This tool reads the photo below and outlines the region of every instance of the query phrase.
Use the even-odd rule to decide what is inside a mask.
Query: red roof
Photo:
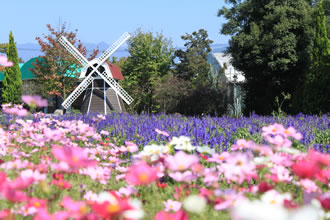
[[[113,64],[108,61],[106,61],[106,62],[109,67],[111,72],[114,79],[120,80],[124,80],[124,78],[121,72],[119,67]]]

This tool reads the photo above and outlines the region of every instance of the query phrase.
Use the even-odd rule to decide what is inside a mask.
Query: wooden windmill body
[[[124,112],[125,108],[123,102],[124,100],[128,105],[133,101],[132,97],[120,86],[116,80],[123,80],[123,77],[118,67],[107,61],[110,56],[131,36],[127,33],[125,33],[98,58],[91,61],[89,61],[63,36],[58,40],[83,66],[83,70],[82,70],[79,78],[82,80],[78,86],[61,105],[66,109],[72,105],[77,106],[81,105],[81,110],[83,113],[96,112],[106,114],[112,111],[120,112]]]

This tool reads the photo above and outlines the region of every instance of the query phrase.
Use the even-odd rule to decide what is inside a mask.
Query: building
[[[111,108],[107,108],[107,111],[124,112],[126,111],[124,104],[120,97],[107,85],[105,87],[103,83],[100,84],[96,79],[93,94],[103,93],[103,88],[106,87],[106,96],[103,96],[97,95],[93,98],[91,106],[91,111],[99,111],[103,109],[98,107],[98,105],[103,105],[103,101],[99,101],[105,97],[106,101]],[[21,71],[23,86],[23,93],[32,95],[33,94],[40,94],[39,88],[35,82],[35,76],[31,71],[34,67],[35,60],[42,61],[42,58],[38,57],[29,60],[25,63],[20,63],[19,66]],[[49,103],[48,107],[43,110],[47,113],[53,113],[56,109],[60,109],[62,101],[61,98],[54,96],[49,96],[48,99]],[[75,109],[79,109],[84,113],[88,107],[88,103],[85,101],[83,101],[86,97],[86,93],[92,89],[87,88],[86,92],[83,92],[72,105]],[[119,68],[110,62],[106,62],[106,66],[109,68],[113,78],[117,80],[125,80]],[[0,92],[2,87],[2,82],[4,78],[4,73],[0,71]],[[82,69],[78,68],[76,70],[78,74],[75,75],[79,76]],[[77,86],[82,79],[80,78]],[[0,93],[0,100],[1,98],[1,91]],[[87,96],[90,96],[90,92]],[[99,96],[102,98],[97,98]]]
[[[210,53],[208,57],[207,56],[207,61],[210,65],[210,76],[215,84],[219,83],[227,85],[228,88],[227,93],[227,100],[229,100],[229,103],[227,103],[228,109],[228,114],[237,116],[242,114],[243,104],[243,100],[244,92],[241,85],[245,82],[245,78],[242,72],[237,71],[232,65],[230,56],[223,53]]]

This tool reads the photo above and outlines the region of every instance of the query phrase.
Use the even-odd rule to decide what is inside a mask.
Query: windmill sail
[[[92,75],[88,75],[79,85],[66,99],[62,104],[62,105],[66,110],[80,95],[91,83],[94,79],[93,79]]]
[[[101,73],[98,71],[97,71],[101,77],[102,77],[104,81],[108,83],[115,92],[129,105],[130,104],[133,102],[133,99],[114,79],[109,77],[106,73],[105,71]]]
[[[102,64],[103,63],[120,47],[123,43],[131,37],[129,33],[126,32],[115,42],[105,51],[104,52],[101,56],[97,58],[97,62]]]
[[[82,64],[84,69],[85,69],[90,65],[88,61],[73,45],[63,36],[61,36],[58,41],[62,44],[63,47],[67,49],[67,51],[68,51]]]

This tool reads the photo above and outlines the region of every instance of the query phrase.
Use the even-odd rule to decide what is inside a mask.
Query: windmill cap
[[[124,80],[124,78],[121,72],[119,67],[112,63],[108,61],[104,62],[107,64],[112,74],[112,77],[115,79],[120,80]]]

